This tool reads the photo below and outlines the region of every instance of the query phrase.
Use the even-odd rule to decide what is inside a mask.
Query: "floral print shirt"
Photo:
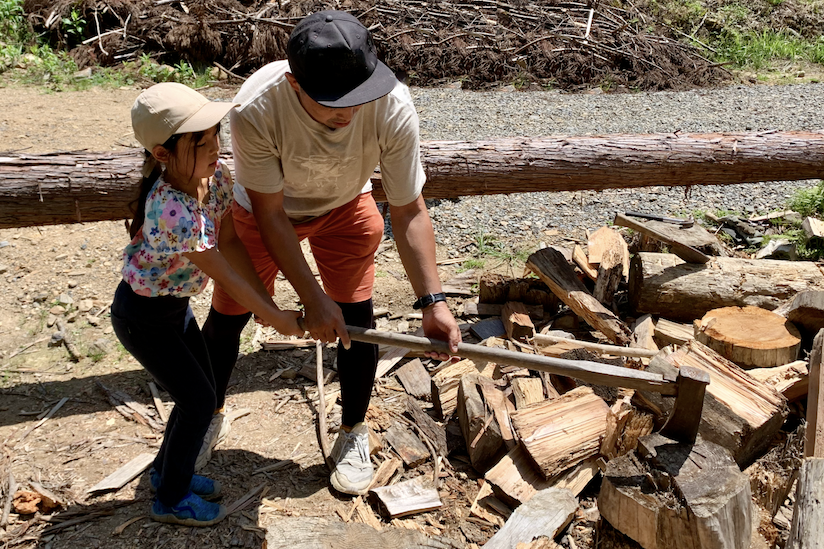
[[[222,218],[232,209],[232,180],[228,168],[219,160],[217,168],[209,183],[209,194],[205,203],[199,203],[196,198],[174,188],[160,177],[149,192],[145,206],[145,216],[142,228],[124,250],[122,274],[124,279],[138,295],[149,297],[169,295],[184,297],[198,295],[205,287],[210,277],[181,254],[204,251],[216,247]]]

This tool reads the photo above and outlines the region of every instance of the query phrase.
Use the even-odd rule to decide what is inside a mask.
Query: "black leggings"
[[[337,349],[337,366],[340,383],[343,414],[341,423],[349,427],[363,421],[369,404],[377,363],[378,345],[353,341],[349,350],[345,350],[340,343]],[[225,315],[211,308],[207,319],[203,326],[203,331],[213,366],[216,388],[217,408],[222,407],[225,399],[225,393],[238,353],[241,332],[250,318],[252,313],[240,315]],[[349,325],[370,328],[374,328],[372,299],[356,303],[337,303],[341,308],[345,322]]]
[[[162,475],[157,497],[165,505],[176,505],[188,492],[196,460],[215,408],[216,399],[215,382],[206,344],[189,305],[189,299],[171,296],[146,297],[135,294],[125,281],[120,281],[111,308],[111,320],[115,333],[124,346],[152,376],[159,386],[168,392],[175,404],[168,421],[163,442],[154,462],[154,468]]]

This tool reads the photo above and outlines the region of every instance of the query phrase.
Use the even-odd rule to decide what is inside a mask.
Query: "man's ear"
[[[294,91],[299,93],[300,91],[300,86],[295,78],[292,73],[286,72],[285,76],[290,85],[293,89]]]
[[[153,156],[157,161],[165,164],[169,162],[170,158],[170,152],[166,148],[161,145],[156,145],[151,152]]]

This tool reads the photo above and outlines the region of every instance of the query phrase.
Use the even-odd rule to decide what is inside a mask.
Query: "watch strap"
[[[446,297],[444,293],[432,293],[419,297],[413,304],[413,309],[417,310],[426,308],[438,302],[446,302]]]

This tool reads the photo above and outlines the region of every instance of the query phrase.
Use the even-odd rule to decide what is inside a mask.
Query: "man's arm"
[[[404,206],[390,206],[393,231],[400,256],[414,291],[418,297],[428,294],[441,292],[441,285],[437,270],[434,232],[423,197],[419,195],[417,199]],[[457,347],[461,340],[460,331],[453,316],[444,302],[438,302],[423,309],[423,328],[427,337],[448,341],[452,352],[457,353]],[[445,360],[449,358],[446,354],[426,353],[431,357]]]
[[[339,337],[344,346],[348,348],[350,340],[340,308],[320,287],[305,260],[295,232],[283,208],[283,191],[275,193],[260,193],[247,188],[246,191],[249,197],[256,222],[266,249],[297,292],[305,308],[305,326],[313,338],[318,339],[326,343],[333,342]]]

